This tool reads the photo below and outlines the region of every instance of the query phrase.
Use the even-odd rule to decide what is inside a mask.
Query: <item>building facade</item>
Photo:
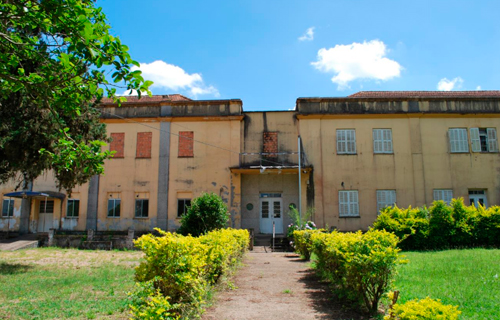
[[[271,233],[274,227],[277,233],[285,233],[290,220],[288,214],[290,206],[301,206],[303,213],[309,208],[314,208],[312,218],[320,227],[334,227],[344,231],[365,230],[372,224],[381,208],[395,204],[401,207],[431,205],[433,201],[462,197],[466,202],[488,206],[500,204],[500,161],[497,135],[500,125],[500,91],[448,92],[361,92],[344,98],[298,98],[294,111],[243,112],[242,100],[192,100],[180,95],[152,96],[138,100],[132,97],[119,108],[106,100],[102,105],[102,119],[112,140],[108,148],[116,152],[114,158],[106,161],[104,175],[93,177],[90,182],[74,189],[70,196],[57,190],[50,172],[34,181],[26,191],[15,190],[16,182],[0,186],[3,197],[0,232],[45,232],[52,228],[69,231],[95,230],[100,231],[128,230],[149,231],[156,227],[166,230],[176,230],[180,224],[180,218],[192,200],[203,192],[214,192],[222,197],[231,213],[230,226],[237,228],[252,228],[258,233]]]

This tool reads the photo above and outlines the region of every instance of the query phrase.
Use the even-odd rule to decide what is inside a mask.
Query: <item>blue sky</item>
[[[132,57],[140,63],[145,77],[155,81],[152,94],[180,93],[195,99],[243,99],[244,110],[285,110],[294,108],[297,97],[341,97],[363,90],[500,90],[500,1],[308,1],[272,0],[222,1],[98,0],[108,18],[113,33],[129,46]]]

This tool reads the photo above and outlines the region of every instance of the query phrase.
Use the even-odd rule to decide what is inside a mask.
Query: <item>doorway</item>
[[[283,234],[283,210],[281,194],[266,193],[262,193],[260,196],[260,233],[269,234],[273,234],[273,222],[275,227],[275,234]]]
[[[39,203],[39,209],[38,224],[37,231],[40,232],[48,232],[53,226],[54,201],[55,200],[50,200],[44,199],[46,200],[40,200]]]
[[[469,190],[469,197],[470,205],[474,204],[476,208],[480,205],[487,207],[487,203],[486,194],[485,190]]]

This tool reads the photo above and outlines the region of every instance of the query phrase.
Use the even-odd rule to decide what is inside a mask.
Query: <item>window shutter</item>
[[[487,128],[488,146],[488,151],[491,152],[498,152],[498,144],[496,130],[495,128]]]
[[[345,204],[345,200],[344,198],[345,192],[341,191],[339,191],[339,215],[341,216],[346,214],[345,207],[344,209]]]
[[[479,128],[470,128],[471,146],[472,152],[481,152],[481,145],[479,133]]]
[[[387,139],[387,145],[386,152],[388,152],[392,153],[393,151],[392,133],[392,130],[390,129],[386,129],[385,132],[387,136],[386,141]]]
[[[345,153],[343,146],[344,131],[342,130],[337,130],[337,153]]]
[[[456,130],[454,129],[449,129],[448,134],[449,134],[450,152],[457,152],[457,148],[455,144],[457,140],[456,135]]]
[[[467,131],[466,129],[458,129],[461,135],[460,137],[461,149],[460,147],[461,152],[469,152],[468,142]]]
[[[351,153],[356,153],[356,141],[355,130],[350,130],[351,134]]]

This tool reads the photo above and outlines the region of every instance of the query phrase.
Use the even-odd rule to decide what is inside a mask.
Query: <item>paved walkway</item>
[[[228,320],[263,319],[363,319],[353,311],[343,311],[342,306],[331,300],[332,296],[326,284],[320,281],[309,267],[309,264],[299,259],[298,255],[287,253],[265,253],[262,247],[256,247],[254,252],[249,252],[244,260],[244,265],[236,274],[233,279],[236,289],[219,293],[213,307],[209,308],[203,316],[202,320]]]
[[[38,247],[38,240],[36,239],[36,235],[30,234],[19,237],[10,239],[1,239],[0,242],[0,251],[12,251],[29,248],[34,248]]]

